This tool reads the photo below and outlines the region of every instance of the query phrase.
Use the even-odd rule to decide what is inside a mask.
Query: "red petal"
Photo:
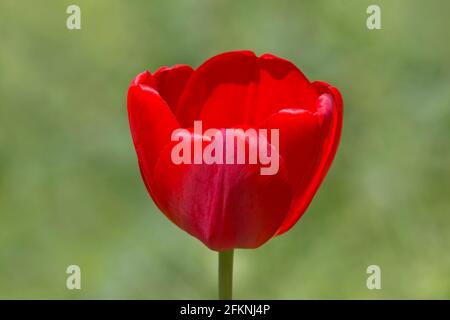
[[[205,128],[215,127],[219,128],[234,127],[242,125],[247,125],[251,126],[260,123],[270,115],[284,108],[298,106],[304,109],[313,109],[316,98],[316,92],[310,83],[297,67],[288,61],[274,56],[266,54],[258,58],[250,51],[236,51],[221,54],[210,59],[198,68],[190,78],[180,99],[177,111],[177,118],[184,127],[192,126],[193,121],[201,119]]]
[[[156,166],[155,178],[158,182],[155,191],[162,210],[170,220],[193,236],[200,240],[211,249],[219,251],[234,248],[255,248],[263,244],[273,236],[286,216],[290,204],[291,196],[290,188],[282,162],[280,162],[280,169],[276,175],[260,175],[260,165],[238,164],[185,164],[175,165],[171,159],[172,146],[168,145],[164,150]],[[202,137],[192,135],[193,139],[202,139]]]
[[[305,212],[326,174],[334,157],[340,138],[342,123],[342,100],[338,90],[325,83],[315,81],[314,86],[320,96],[317,102],[317,112],[306,111],[284,110],[272,116],[268,121],[268,128],[280,128],[280,153],[285,162],[289,177],[293,187],[293,199],[289,213],[277,233],[281,234],[289,230]]]
[[[132,82],[128,91],[127,104],[129,121],[131,132],[137,155],[142,175],[151,195],[153,194],[151,189],[153,184],[153,171],[158,157],[164,146],[170,142],[171,132],[179,126],[174,116],[164,100],[160,96],[150,85],[152,81],[152,75],[148,72],[143,72],[136,77]]]
[[[190,66],[186,65],[176,65],[172,67],[163,67],[157,70],[153,75],[153,85],[160,95],[166,102],[174,114],[177,108],[178,101],[181,95],[184,90],[185,86],[191,75],[193,70]]]

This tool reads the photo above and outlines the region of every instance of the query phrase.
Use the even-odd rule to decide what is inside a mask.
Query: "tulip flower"
[[[257,57],[252,51],[234,51],[212,57],[195,70],[185,64],[159,68],[153,75],[148,70],[136,76],[129,88],[127,102],[130,128],[142,177],[149,194],[157,206],[169,220],[219,254],[219,270],[221,298],[231,298],[231,283],[233,248],[257,248],[272,238],[288,231],[303,215],[330,167],[338,146],[341,132],[343,105],[341,96],[337,89],[324,82],[310,82],[293,63],[270,54]],[[261,174],[268,164],[261,161],[227,162],[227,153],[236,152],[238,144],[246,147],[246,157],[252,149],[267,154],[277,165],[271,174]],[[180,141],[193,148],[194,152],[187,154],[187,148],[182,156],[191,161],[174,161],[173,157],[180,148]],[[206,161],[196,150],[204,153],[213,142],[216,162]],[[203,130],[197,132],[193,126],[200,121]],[[225,146],[230,140],[237,142],[229,148]],[[240,129],[237,134],[230,138],[234,132],[226,129]],[[236,153],[230,159],[237,159]],[[205,134],[208,130],[215,134]],[[274,142],[275,132],[278,141]]]

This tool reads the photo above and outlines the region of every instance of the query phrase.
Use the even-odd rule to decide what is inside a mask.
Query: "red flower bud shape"
[[[201,241],[211,249],[221,251],[236,248],[257,248],[273,237],[289,230],[305,212],[331,165],[340,139],[343,114],[343,101],[337,89],[324,82],[310,82],[296,66],[288,61],[269,54],[258,57],[251,51],[236,51],[221,54],[211,58],[195,70],[185,64],[159,68],[153,75],[146,71],[138,75],[131,83],[128,93],[128,107],[129,123],[141,173],[148,192],[160,210],[176,225]],[[245,149],[244,157],[239,152],[239,146]]]

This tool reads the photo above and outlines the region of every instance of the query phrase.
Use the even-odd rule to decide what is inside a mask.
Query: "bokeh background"
[[[236,49],[250,49],[259,54],[269,52],[291,60],[298,65],[311,80],[324,80],[340,88],[345,100],[344,128],[341,145],[332,168],[304,217],[291,231],[256,250],[237,250],[235,257],[235,298],[278,299],[332,298],[359,299],[450,298],[450,42],[450,2],[413,0],[227,1],[223,0],[141,1],[110,0],[32,1],[0,0],[0,298],[123,299],[203,299],[216,297],[217,255],[169,222],[157,209],[148,196],[140,176],[127,122],[126,93],[130,80],[141,71],[181,63],[197,66],[213,54]],[[80,265],[82,274],[82,290],[66,290],[66,267],[72,264]],[[366,8],[371,4],[381,5],[382,30],[369,31],[366,27]],[[66,30],[66,9],[71,3],[81,6],[82,30]],[[380,265],[382,273],[382,290],[366,289],[366,267],[372,264]]]

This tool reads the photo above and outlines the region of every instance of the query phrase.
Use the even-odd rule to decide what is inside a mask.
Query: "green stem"
[[[225,251],[219,252],[219,299],[224,300],[232,300],[232,291],[233,269],[233,257],[234,249]]]

